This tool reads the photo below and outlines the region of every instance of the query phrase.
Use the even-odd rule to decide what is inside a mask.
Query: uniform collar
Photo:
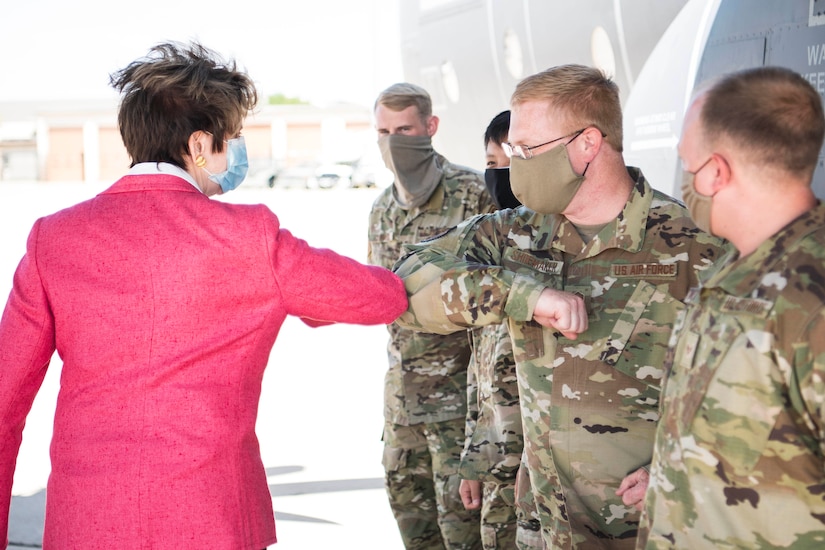
[[[731,261],[721,262],[719,268],[707,273],[703,288],[719,288],[731,295],[743,297],[747,296],[760,297],[753,295],[759,287],[774,284],[767,279],[779,269],[778,264],[795,244],[812,233],[825,227],[825,204],[817,200],[816,206],[792,221],[772,237],[761,244],[755,251],[743,258],[732,257]]]
[[[653,190],[643,175],[640,169],[633,167],[627,167],[628,172],[634,183],[629,197],[624,207],[618,216],[612,221],[607,223],[596,236],[588,243],[584,243],[573,224],[563,216],[558,216],[559,224],[553,246],[575,256],[584,255],[588,257],[594,256],[607,249],[616,248],[625,250],[632,253],[641,250],[643,245],[647,227],[647,221],[653,198]]]

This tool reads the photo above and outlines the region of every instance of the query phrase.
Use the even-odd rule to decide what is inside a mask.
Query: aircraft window
[[[811,11],[809,15],[809,25],[821,25],[825,24],[825,0],[812,0],[810,6]]]
[[[442,63],[441,68],[442,80],[447,98],[453,103],[458,103],[460,95],[459,82],[457,74],[453,65],[450,61]]]
[[[594,66],[604,71],[608,76],[615,77],[616,73],[616,64],[614,52],[609,35],[603,27],[598,26],[593,29],[591,36],[591,54]]]
[[[508,28],[504,34],[503,44],[505,65],[510,75],[515,79],[521,79],[523,74],[523,56],[521,44],[519,37],[513,30]]]

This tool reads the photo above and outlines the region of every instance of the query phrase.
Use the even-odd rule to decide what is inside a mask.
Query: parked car
[[[276,176],[283,170],[283,166],[279,164],[270,164],[272,165],[256,166],[251,166],[248,174],[243,184],[244,187],[266,187],[273,188]]]
[[[340,163],[334,164],[321,164],[315,171],[315,179],[318,188],[324,189],[339,188],[347,188],[351,187],[353,169],[351,165]]]
[[[393,181],[392,173],[387,170],[380,159],[376,162],[362,158],[350,163],[322,163],[311,161],[304,162],[294,166],[284,166],[278,163],[251,169],[244,186],[254,187],[315,189],[388,187]]]
[[[318,187],[316,172],[319,163],[313,162],[305,162],[300,164],[282,169],[275,175],[271,187],[278,188],[296,188],[309,189]]]
[[[362,158],[355,163],[351,177],[351,187],[364,187],[369,188],[374,187],[385,188],[392,184],[394,178],[392,172],[386,168],[380,158],[376,161],[372,161]]]

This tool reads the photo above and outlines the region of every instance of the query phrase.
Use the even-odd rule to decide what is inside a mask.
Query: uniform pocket
[[[639,281],[613,325],[611,332],[601,350],[599,359],[614,367],[618,371],[635,381],[634,387],[628,387],[623,396],[628,405],[641,406],[651,411],[649,420],[657,420],[655,409],[658,405],[658,401],[665,369],[664,364],[674,320],[685,307],[683,303],[668,293],[666,285],[656,285],[646,281]]]
[[[384,446],[384,449],[382,459],[382,464],[386,472],[396,472],[406,466],[407,458],[409,455],[409,451],[405,449]]]
[[[739,475],[747,475],[757,463],[765,449],[783,406],[784,391],[781,375],[770,354],[773,344],[773,335],[762,330],[746,329],[732,316],[722,316],[705,334],[690,333],[680,340],[682,356],[676,358],[682,370],[690,362],[689,387],[683,388],[679,398],[678,418],[680,431],[691,434],[702,447],[711,448]]]
[[[508,319],[509,330],[512,337],[514,358],[517,363],[534,360],[542,357],[545,353],[543,327],[534,321],[520,322],[514,322]]]

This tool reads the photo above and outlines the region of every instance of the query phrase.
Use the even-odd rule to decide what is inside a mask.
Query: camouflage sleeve
[[[469,332],[471,344],[471,352],[470,361],[467,371],[467,411],[465,425],[465,435],[468,443],[476,428],[479,413],[478,390],[478,371],[479,335],[477,334],[480,329],[476,329]],[[467,450],[465,444],[465,452]]]
[[[501,266],[501,248],[499,235],[507,235],[506,229],[502,229],[499,217],[494,214],[477,216],[464,222],[444,235],[422,243],[404,247],[410,252],[395,265],[394,271],[404,280],[409,298],[409,308],[397,321],[400,326],[416,330],[445,334],[468,328],[500,323],[509,316],[518,321],[530,321],[539,296],[545,285],[527,275],[517,274]]]
[[[488,192],[486,192],[486,186],[485,189],[480,195],[479,198],[479,202],[477,212],[480,214],[490,213],[494,213],[498,209]],[[483,181],[481,186],[484,187]]]
[[[474,368],[468,368],[467,399],[467,412],[465,426],[465,437],[470,438],[474,432],[477,424],[478,416],[478,386]]]
[[[367,246],[366,263],[369,265],[377,265],[376,260],[373,256],[372,237],[373,237],[372,232],[373,218],[374,214],[371,210],[369,218],[369,222],[367,230]]]
[[[821,452],[825,455],[825,309],[820,308],[805,332],[804,342],[795,346],[794,371],[790,383],[792,390],[795,381],[799,381],[797,391],[790,391],[792,401],[800,399],[802,403],[794,403],[794,408],[800,411],[807,411],[806,416],[813,425],[812,430],[817,438]]]

